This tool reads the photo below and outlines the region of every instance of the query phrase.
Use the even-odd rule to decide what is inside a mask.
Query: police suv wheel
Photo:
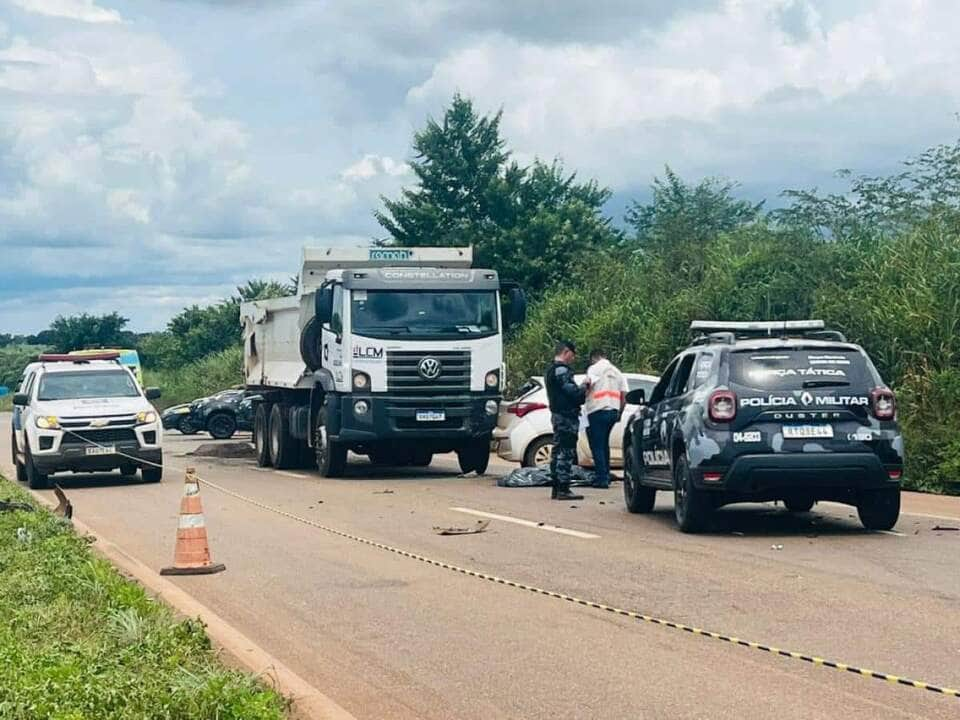
[[[675,517],[680,530],[685,533],[696,533],[702,531],[707,525],[712,509],[709,498],[705,493],[694,486],[685,455],[681,453],[674,465],[674,491]]]
[[[865,491],[861,494],[857,504],[858,515],[864,527],[870,530],[890,530],[896,525],[900,511],[900,488],[891,488],[881,490]]]
[[[271,406],[267,403],[261,403],[256,406],[253,436],[256,453],[257,463],[259,467],[270,467],[272,464],[267,434],[269,421],[269,411]]]
[[[184,416],[179,422],[177,428],[182,435],[192,435],[199,432],[199,428],[189,416]]]
[[[48,476],[38,471],[30,454],[28,449],[26,453],[26,465],[25,469],[26,481],[29,487],[36,490],[48,488]]]
[[[630,513],[648,513],[653,510],[656,498],[656,489],[641,484],[645,471],[643,466],[638,467],[634,459],[633,449],[628,445],[624,454],[623,490],[626,507]]]
[[[809,512],[813,507],[815,503],[814,499],[810,497],[798,496],[784,498],[784,504],[787,510],[792,513],[800,513]]]
[[[554,445],[554,441],[551,435],[537,439],[530,444],[524,455],[522,467],[549,467],[551,463]]]
[[[143,482],[148,483],[157,483],[161,482],[163,473],[162,463],[159,467],[151,465],[152,466],[145,466],[141,468],[141,474]]]

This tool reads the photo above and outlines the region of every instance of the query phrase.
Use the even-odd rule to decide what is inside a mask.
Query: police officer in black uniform
[[[561,500],[581,500],[583,496],[574,494],[570,491],[579,427],[580,409],[585,400],[589,385],[580,386],[576,383],[571,365],[576,356],[576,346],[572,341],[562,340],[556,344],[554,359],[546,369],[544,374],[554,434],[554,445],[551,462],[551,473],[553,481],[552,499]]]

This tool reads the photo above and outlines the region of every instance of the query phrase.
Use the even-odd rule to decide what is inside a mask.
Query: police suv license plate
[[[416,413],[416,420],[419,422],[441,422],[445,420],[445,411],[427,410],[418,410]]]
[[[833,438],[833,427],[830,425],[783,425],[783,435],[785,439],[805,439],[828,438]]]
[[[88,456],[98,456],[115,454],[116,452],[115,446],[105,446],[101,447],[87,447],[84,453]]]

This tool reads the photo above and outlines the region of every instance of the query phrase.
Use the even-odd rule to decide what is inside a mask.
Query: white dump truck
[[[349,451],[366,455],[376,464],[428,466],[434,454],[456,451],[462,472],[485,472],[504,381],[503,330],[523,321],[527,305],[521,288],[501,281],[494,270],[472,268],[472,248],[304,248],[297,295],[242,304],[245,383],[261,397],[255,410],[254,437],[259,465],[286,468],[316,464],[324,477],[342,476]]]

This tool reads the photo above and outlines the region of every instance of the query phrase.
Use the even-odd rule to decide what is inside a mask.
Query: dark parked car
[[[166,408],[161,415],[161,419],[164,429],[174,429],[184,434],[189,435],[199,432],[200,428],[194,420],[192,415],[190,402]]]
[[[704,529],[714,508],[735,502],[783,501],[789,511],[807,512],[817,500],[833,500],[856,506],[863,525],[870,529],[890,529],[898,521],[903,460],[903,440],[896,421],[895,398],[862,348],[846,342],[841,333],[824,330],[822,320],[782,323],[693,323],[690,329],[704,333],[674,358],[626,432],[624,495],[629,511],[639,513],[652,511],[657,490],[673,491],[677,524],[686,533]],[[628,394],[628,402],[641,403],[639,392]]]
[[[190,405],[192,421],[199,427],[206,430],[215,439],[227,439],[233,436],[237,430],[246,431],[252,430],[253,404],[258,396],[242,389],[229,389],[195,401]]]

